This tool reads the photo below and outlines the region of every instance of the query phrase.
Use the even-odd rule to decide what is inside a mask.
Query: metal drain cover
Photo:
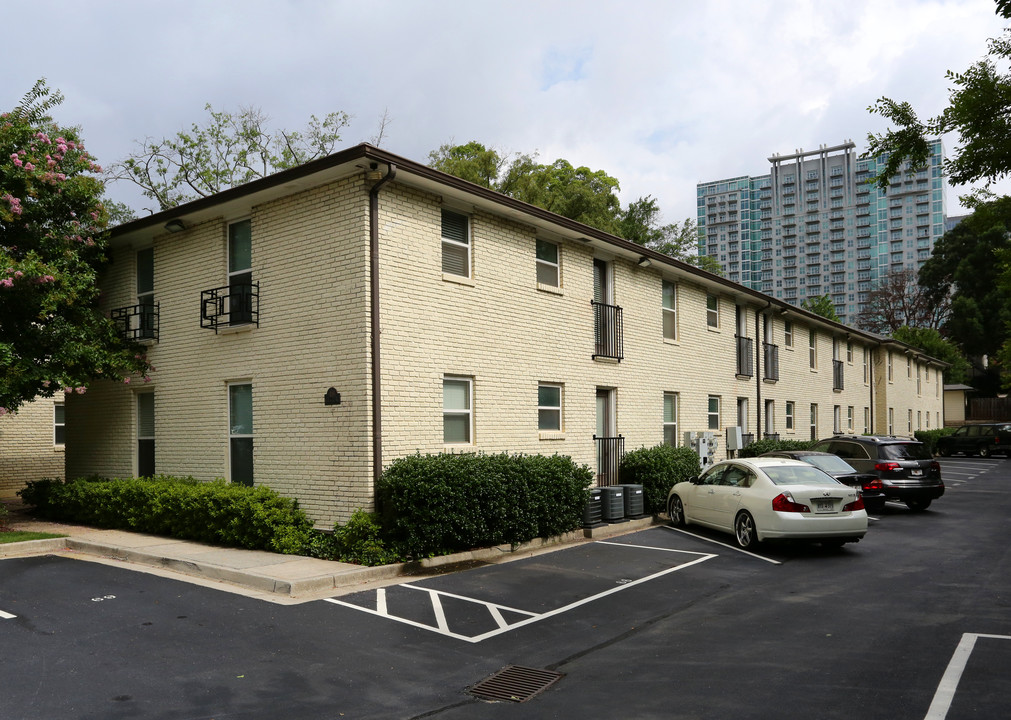
[[[562,678],[563,674],[557,672],[526,667],[510,665],[472,687],[469,692],[480,699],[494,701],[525,702],[542,692]]]

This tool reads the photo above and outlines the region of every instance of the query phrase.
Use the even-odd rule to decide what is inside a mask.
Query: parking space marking
[[[1011,640],[1011,636],[970,633],[964,633],[955,651],[941,680],[924,720],[944,720],[949,710],[960,680],[978,638],[1007,640]]]
[[[693,559],[641,578],[624,582],[617,586],[543,613],[536,613],[488,601],[406,583],[395,586],[423,592],[428,594],[435,621],[435,626],[390,613],[386,599],[386,589],[377,589],[375,609],[354,604],[334,598],[324,598],[326,602],[388,619],[459,640],[475,644],[509,631],[556,616],[631,587],[655,580],[663,576],[685,569],[719,556],[718,555],[698,552],[674,550],[668,548],[599,541],[593,544],[614,545],[636,549],[657,550],[698,556]],[[458,600],[478,606],[483,606],[497,628],[475,635],[467,635],[450,629],[443,602],[443,598]],[[525,616],[510,623],[503,612]]]
[[[18,616],[0,610],[0,619],[13,619],[17,617]]]
[[[782,563],[773,559],[764,557],[740,548],[715,540],[698,535],[684,529],[663,525],[662,528],[672,531],[681,533],[697,539],[712,543],[773,564],[781,565]]]

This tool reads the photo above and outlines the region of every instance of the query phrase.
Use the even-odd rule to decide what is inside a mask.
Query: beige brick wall
[[[538,287],[535,260],[537,230],[519,221],[465,207],[453,208],[471,215],[472,275],[467,281],[442,275],[441,198],[394,182],[380,193],[380,262],[384,464],[414,452],[471,451],[565,454],[594,467],[597,388],[610,388],[616,393],[616,427],[630,450],[663,442],[663,393],[679,395],[678,433],[708,429],[708,396],[721,397],[720,457],[725,456],[724,429],[737,423],[737,398],[748,399],[748,430],[761,437],[756,417],[772,399],[775,431],[785,438],[810,438],[810,404],[818,404],[817,436],[831,435],[836,404],[846,432],[847,408],[854,407],[854,432],[863,432],[864,409],[871,407],[871,384],[863,375],[863,341],[854,338],[852,362],[847,358],[845,334],[817,329],[817,367],[809,368],[807,321],[797,313],[773,314],[771,341],[779,345],[780,379],[776,382],[736,375],[735,302],[746,303],[745,328],[760,356],[764,332],[756,333],[756,314],[765,308],[747,295],[720,291],[720,327],[706,326],[706,290],[694,274],[656,264],[647,268],[582,242],[542,236],[560,246],[561,288]],[[199,291],[226,284],[227,223],[242,217],[223,217],[154,240],[155,293],[161,309],[160,340],[148,349],[155,370],[150,383],[97,383],[68,404],[68,475],[136,473],[136,392],[156,392],[156,471],[209,479],[228,476],[228,382],[249,381],[253,386],[255,479],[295,498],[320,525],[344,520],[358,507],[372,508],[368,307],[368,190],[356,176],[252,209],[253,278],[260,283],[260,327],[216,334],[199,326]],[[624,359],[619,363],[593,359],[593,258],[611,263],[615,303],[624,308]],[[443,444],[443,379],[447,374],[473,378],[474,442],[462,447]],[[103,283],[106,308],[134,304],[135,248],[120,249]],[[563,431],[538,431],[537,383],[563,385]],[[663,339],[662,279],[677,283],[677,340]],[[925,391],[915,396],[915,375],[910,398],[905,384],[876,386],[876,397],[925,408],[936,400]],[[845,389],[833,392],[833,337],[837,338],[845,370]],[[332,385],[342,394],[341,406],[324,407],[323,394]],[[786,429],[786,402],[795,402],[794,428]],[[793,321],[793,348],[784,343],[784,321]]]
[[[0,497],[14,496],[28,481],[46,478],[62,478],[64,473],[64,446],[55,444],[54,425],[54,403],[62,400],[62,395],[58,398],[40,398],[23,406],[16,414],[10,414],[0,417]]]

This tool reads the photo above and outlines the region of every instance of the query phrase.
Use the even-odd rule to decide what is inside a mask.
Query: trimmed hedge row
[[[619,476],[623,484],[638,484],[643,486],[645,511],[655,515],[665,512],[667,496],[672,486],[678,482],[684,481],[700,474],[701,470],[698,456],[688,447],[678,447],[663,444],[649,448],[643,447],[625,454],[620,465]]]
[[[550,537],[580,527],[593,475],[588,467],[576,465],[568,456],[489,454],[461,454],[415,455],[395,460],[384,472],[377,488],[381,524],[386,541],[399,554],[420,557],[508,543],[517,544],[539,537]]]
[[[922,431],[916,431],[913,436],[925,445],[932,454],[937,454],[937,442],[940,437],[950,435],[955,432],[957,428],[953,427],[944,428]]]
[[[204,482],[191,478],[157,477],[151,478],[108,479],[95,477],[66,481],[48,479],[30,482],[19,493],[25,502],[35,506],[37,514],[48,519],[75,522],[98,527],[120,529],[223,545],[295,554],[300,552],[312,528],[312,524],[294,500],[282,497],[268,487],[248,487],[219,481]]]
[[[784,450],[805,450],[813,446],[816,441],[804,440],[783,440],[767,439],[763,438],[755,441],[749,444],[739,451],[739,457],[756,457],[769,452]]]

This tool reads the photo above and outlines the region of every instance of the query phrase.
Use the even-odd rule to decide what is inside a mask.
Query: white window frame
[[[793,323],[789,320],[784,320],[784,346],[786,347],[793,348],[794,338]]]
[[[53,407],[53,443],[55,447],[65,447],[65,430],[66,426],[65,419],[65,403],[61,401],[55,401]],[[62,409],[64,418],[62,420],[58,417]],[[63,432],[63,441],[59,437],[61,429]]]
[[[818,418],[819,408],[817,403],[810,403],[810,439],[814,440],[818,440]]]
[[[145,392],[137,392],[136,397],[137,431],[136,435],[137,445],[137,474],[140,475],[140,445],[141,441],[150,441],[154,444],[156,437],[154,424],[156,420],[156,410],[152,406],[152,423],[151,434],[142,434],[141,413],[141,399],[149,397],[155,402],[153,390]]]
[[[680,402],[679,393],[673,392],[664,392],[663,419],[662,425],[663,431],[663,442],[667,445],[668,430],[672,430],[673,446],[677,447],[679,442],[678,425],[678,419]],[[667,401],[670,397],[672,408],[672,420],[667,420]]]
[[[718,330],[720,326],[720,305],[719,296],[711,293],[706,296],[707,329]],[[710,307],[711,300],[715,307]]]
[[[246,386],[250,387],[251,402],[252,404],[252,394],[253,384],[251,380],[241,380],[227,383],[227,391],[226,391],[228,419],[228,474],[230,483],[237,482],[233,477],[232,456],[232,439],[251,439],[255,442],[254,432],[246,433],[237,433],[233,432],[234,425],[232,415],[232,408],[231,395],[233,387]],[[253,484],[255,485],[255,464],[254,466]],[[252,416],[252,406],[250,410]],[[255,430],[255,425],[251,430]]]
[[[445,435],[445,428],[443,432],[443,444],[459,446],[466,445],[473,445],[474,433],[473,390],[473,377],[450,375],[443,375],[443,408],[442,413],[443,419],[448,415],[468,417],[467,430],[468,438],[464,441],[447,441]],[[467,405],[466,409],[452,408],[445,408],[445,387],[447,382],[465,383],[467,388]]]
[[[559,244],[539,238],[535,240],[535,261],[536,279],[538,287],[553,289],[559,289],[561,286],[561,249]],[[541,259],[538,252],[541,245],[552,246],[555,250],[555,263],[548,260]],[[542,270],[554,273],[554,282],[543,282],[541,278]]]
[[[538,430],[543,433],[562,432],[564,428],[563,420],[564,386],[559,383],[539,382],[538,387]],[[541,405],[540,388],[550,388],[558,390],[558,405]],[[542,413],[547,413],[550,412],[557,412],[557,427],[542,427]]]
[[[471,279],[472,273],[472,254],[472,224],[470,216],[449,208],[441,208],[440,219],[440,234],[442,242],[442,272],[444,276]],[[466,222],[466,242],[462,242],[453,238],[446,237],[443,233],[442,227],[444,223],[444,218],[446,213],[463,218]],[[462,275],[452,272],[448,272],[445,268],[445,254],[447,246],[465,251],[465,260],[466,274]]]
[[[809,330],[809,368],[812,370],[817,370],[817,336],[816,332],[813,328]]]
[[[775,405],[774,400],[768,399],[765,402],[765,412],[764,416],[765,428],[765,434],[770,435],[775,435],[775,416],[774,409]]]
[[[870,429],[870,408],[866,406],[863,408],[864,412],[864,416],[863,433],[865,434],[869,433]]]
[[[666,280],[662,280],[662,327],[664,340],[675,342],[678,340],[677,317],[678,300],[677,296],[678,292],[678,287],[676,282]],[[668,286],[670,290],[671,307],[666,306]],[[670,328],[670,334],[668,334],[668,321]]]
[[[785,426],[787,430],[795,430],[795,401],[786,401],[785,406]]]
[[[847,406],[847,431],[851,433],[854,431],[854,415],[855,411],[854,406]]]
[[[833,434],[841,434],[841,406],[837,405],[833,405]]]
[[[721,413],[722,407],[721,396],[717,395],[709,395],[707,398],[707,430],[719,430],[721,427]],[[712,406],[714,399],[716,402],[716,411],[713,413]],[[713,422],[715,415],[715,426]]]

